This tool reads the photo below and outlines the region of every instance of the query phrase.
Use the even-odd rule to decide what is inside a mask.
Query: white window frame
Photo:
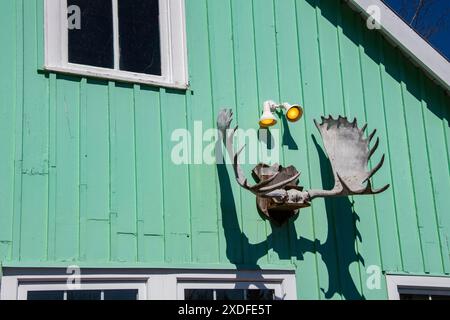
[[[80,288],[69,289],[66,283],[47,283],[37,282],[39,283],[24,284],[20,284],[18,288],[18,300],[27,300],[28,292],[45,291],[66,291],[64,292],[73,291],[96,290],[102,291],[105,290],[137,290],[137,300],[146,300],[146,288],[145,283],[118,282],[108,283],[99,282],[85,283],[81,284]]]
[[[180,270],[158,269],[149,270],[145,269],[120,269],[115,270],[107,269],[96,269],[94,274],[85,272],[81,269],[81,290],[132,289],[138,290],[138,300],[184,300],[184,289],[192,288],[219,289],[271,289],[275,291],[275,300],[297,300],[296,280],[294,271],[278,271],[274,270],[252,271],[212,270]],[[42,268],[41,275],[27,275],[26,269],[22,269],[19,275],[6,275],[1,278],[0,300],[22,300],[27,298],[27,292],[31,290],[38,291],[67,291],[72,289],[67,287],[67,281],[71,280],[70,275],[54,275],[52,270]],[[37,269],[33,269],[34,274]]]
[[[155,85],[165,87],[181,89],[187,89],[188,85],[187,56],[185,12],[185,0],[159,0],[160,20],[161,58],[161,66],[162,76],[144,74],[119,70],[119,46],[118,41],[117,0],[113,0],[114,48],[114,69],[104,68],[71,63],[68,62],[68,33],[64,30],[68,30],[67,7],[67,0],[45,0],[45,70],[69,74],[135,83]]]
[[[275,295],[274,300],[285,300],[285,295],[283,291],[282,283],[251,282],[245,282],[241,281],[237,282],[229,282],[224,281],[218,282],[194,281],[196,282],[182,282],[178,283],[177,290],[177,300],[185,300],[185,289],[204,289],[221,290],[219,289],[231,290],[238,289],[236,290],[258,289],[262,289],[273,290]]]
[[[393,275],[386,275],[388,295],[389,300],[400,300],[400,294],[404,293],[407,294],[436,295],[450,295],[450,277],[426,276]]]
[[[182,275],[177,278],[177,300],[184,300],[185,296],[184,289],[265,289],[274,290],[275,296],[275,300],[296,300],[296,283],[294,274],[286,273],[276,274],[253,271],[243,271],[236,274],[207,273],[201,274],[188,274]]]
[[[54,275],[30,276],[4,276],[2,279],[1,293],[0,300],[26,300],[29,291],[67,291],[90,290],[121,290],[123,289],[138,290],[138,300],[147,300],[147,285],[148,277],[129,275],[106,275],[83,275],[79,288],[69,288],[67,284],[68,282],[72,284],[72,279],[67,276]]]

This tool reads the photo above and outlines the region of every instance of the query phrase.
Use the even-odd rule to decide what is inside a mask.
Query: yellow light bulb
[[[263,127],[268,127],[272,126],[276,124],[276,120],[272,119],[268,118],[270,119],[261,119],[260,121],[260,125]]]
[[[302,116],[303,114],[303,110],[298,106],[293,106],[287,111],[286,116],[289,121],[294,122],[298,121]]]

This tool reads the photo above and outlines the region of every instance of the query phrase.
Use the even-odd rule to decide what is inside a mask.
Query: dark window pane
[[[185,289],[185,300],[214,300],[214,291],[215,293],[215,300],[223,301],[238,300],[274,300],[274,290],[262,289],[264,290],[254,289],[249,290],[241,289]]]
[[[101,300],[101,291],[99,290],[74,290],[72,291],[68,291],[67,294],[67,300]]]
[[[450,295],[432,295],[431,298],[433,300],[443,300],[450,301]]]
[[[77,5],[81,10],[81,29],[69,29],[69,41],[68,56],[69,62],[78,64],[109,68],[114,68],[114,48],[112,2],[112,0],[68,0],[68,6]]]
[[[450,300],[450,295],[441,295],[433,294],[431,291],[429,295],[425,292],[423,293],[412,294],[406,293],[400,293],[400,300]]]
[[[64,291],[28,291],[27,296],[27,300],[64,300]]]
[[[137,300],[138,290],[105,290],[104,293],[104,300]]]
[[[224,289],[220,289],[222,290],[216,290],[216,300],[244,300],[244,296],[245,290],[235,289],[228,290]]]
[[[400,294],[400,300],[430,300],[428,295],[420,294]]]
[[[120,69],[126,71],[156,75],[161,75],[160,31],[159,24],[159,7],[158,0],[118,0],[119,17],[120,57]]]
[[[264,290],[255,289],[251,289],[246,291],[246,300],[274,300],[274,290],[268,290],[264,289]]]
[[[185,300],[213,300],[214,298],[214,290],[210,289],[185,289]]]

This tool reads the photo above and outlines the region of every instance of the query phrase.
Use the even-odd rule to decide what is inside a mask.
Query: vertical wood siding
[[[186,0],[191,90],[186,92],[38,72],[43,60],[43,0],[8,0],[0,2],[0,38],[2,45],[0,67],[0,261],[22,263],[86,263],[92,265],[114,262],[129,266],[144,264],[199,266],[234,265],[249,268],[264,266],[294,266],[297,270],[298,294],[301,299],[326,299],[387,298],[384,281],[381,290],[369,290],[367,267],[375,265],[389,272],[449,274],[450,200],[450,126],[450,98],[415,66],[376,32],[367,30],[364,21],[339,0]],[[184,127],[194,134],[194,121],[200,121],[204,129],[213,128],[219,108],[231,106],[241,128],[256,128],[261,104],[266,99],[301,103],[305,108],[305,117],[295,125],[280,120],[282,136],[280,148],[282,164],[292,164],[302,171],[301,184],[308,188],[332,188],[329,166],[312,120],[328,114],[356,117],[369,125],[369,131],[377,128],[381,139],[380,150],[387,153],[385,165],[374,179],[375,185],[392,184],[383,195],[317,200],[292,223],[281,228],[274,228],[257,214],[254,196],[237,188],[229,166],[203,165],[176,166],[171,161],[172,131]],[[252,166],[244,165],[248,173]]]

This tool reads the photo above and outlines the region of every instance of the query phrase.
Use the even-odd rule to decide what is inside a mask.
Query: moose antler
[[[336,120],[331,116],[327,118],[322,117],[322,124],[315,122],[316,126],[320,132],[323,140],[324,146],[332,166],[335,182],[335,187],[331,190],[309,190],[310,201],[315,198],[324,197],[377,194],[382,192],[389,188],[389,184],[380,189],[373,189],[370,180],[374,175],[382,166],[384,162],[385,156],[383,155],[380,161],[372,170],[368,171],[368,162],[380,144],[378,137],[372,149],[369,148],[370,143],[375,135],[376,129],[371,133],[367,139],[363,136],[368,125],[364,125],[360,130],[357,125],[357,119],[352,122],[340,116]]]
[[[219,113],[217,123],[218,128],[222,136],[223,142],[230,158],[233,162],[233,167],[236,180],[240,186],[258,196],[263,196],[283,187],[284,186],[298,179],[300,175],[300,173],[285,176],[285,171],[280,171],[274,174],[270,177],[253,186],[249,185],[248,181],[243,172],[239,162],[239,157],[245,147],[245,144],[236,154],[234,151],[233,144],[234,136],[238,128],[237,125],[233,130],[229,130],[233,117],[233,113],[231,109],[222,109]],[[277,179],[279,175],[285,179]]]

